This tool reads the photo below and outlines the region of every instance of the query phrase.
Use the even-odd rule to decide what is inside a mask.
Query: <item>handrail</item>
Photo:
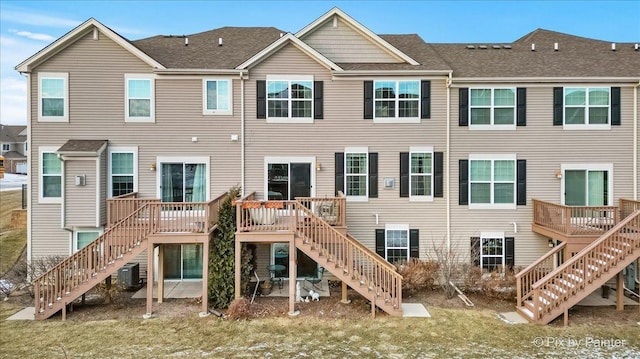
[[[533,308],[534,320],[540,319],[543,313],[540,312],[540,296],[543,290],[554,294],[546,298],[545,311],[549,311],[578,291],[584,289],[586,285],[592,282],[604,272],[608,271],[613,264],[633,252],[636,248],[640,248],[640,210],[637,210],[584,249],[538,281],[532,285],[534,300]],[[601,254],[605,254],[611,258],[608,262],[602,261]],[[631,245],[629,237],[635,235],[635,241]],[[562,292],[555,289],[551,285],[562,287]]]
[[[524,300],[528,299],[532,295],[531,286],[554,269],[553,256],[564,249],[567,243],[566,242],[562,242],[549,251],[544,255],[524,269],[515,275],[517,295],[517,305],[520,306]]]
[[[638,210],[640,209],[640,201],[628,199],[620,198],[619,200],[620,214],[620,218],[624,219],[633,213],[633,211]]]
[[[618,206],[569,206],[533,199],[533,223],[550,229],[556,232],[567,235],[578,235],[582,236],[587,235],[598,236],[610,229],[619,221]]]

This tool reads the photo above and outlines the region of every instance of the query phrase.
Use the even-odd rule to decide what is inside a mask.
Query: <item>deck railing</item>
[[[619,201],[620,205],[620,218],[623,219],[627,217],[637,210],[640,210],[640,201],[636,200],[626,199],[621,198]]]
[[[532,304],[533,320],[538,321],[547,313],[558,307],[577,292],[584,289],[609,270],[621,260],[631,254],[640,247],[640,210],[637,210],[617,225],[570,259],[538,281],[532,287],[533,306]],[[604,260],[605,256],[609,259]]]
[[[324,198],[300,197],[295,199],[305,207],[311,210],[329,224],[333,226],[346,226],[346,197],[340,192],[338,197]]]
[[[557,266],[556,259],[556,255],[562,252],[566,246],[566,242],[563,242],[556,246],[543,256],[523,270],[516,274],[517,305],[521,306],[524,301],[530,298],[533,293],[531,289],[534,283],[541,279],[554,270]]]
[[[160,202],[160,199],[156,199],[152,198],[144,199],[137,198],[138,192],[133,192],[131,193],[108,199],[107,202],[107,227],[111,227],[147,203]]]
[[[614,206],[566,206],[539,200],[533,199],[533,223],[547,228],[564,235],[600,235],[614,227],[619,220],[618,207]]]

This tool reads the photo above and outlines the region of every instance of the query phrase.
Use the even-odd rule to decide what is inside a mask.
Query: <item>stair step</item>
[[[584,280],[581,277],[574,274],[568,274],[567,277],[570,278],[576,282],[581,282]]]
[[[532,320],[533,320],[533,312],[528,309],[528,308],[524,306],[523,306],[518,307],[518,308],[520,312],[528,317]]]

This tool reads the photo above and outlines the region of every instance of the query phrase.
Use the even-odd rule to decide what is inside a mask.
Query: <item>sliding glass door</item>
[[[203,266],[202,257],[202,244],[196,244],[182,245],[176,244],[166,244],[163,249],[164,253],[164,260],[163,267],[165,280],[177,280],[200,279],[202,278],[202,270]]]
[[[565,189],[564,198],[565,205],[574,206],[603,206],[610,205],[609,196],[609,173],[605,170],[565,170],[564,175],[564,185]]]
[[[182,163],[161,163],[161,198],[163,202],[202,202],[206,201],[206,165],[203,163],[192,163],[184,162]]]

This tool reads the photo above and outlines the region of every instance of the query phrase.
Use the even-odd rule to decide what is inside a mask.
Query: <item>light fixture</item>
[[[554,172],[556,173],[555,174],[556,178],[561,179],[562,177],[562,172],[559,170],[558,170]]]
[[[149,170],[152,171],[156,171],[156,163],[151,163],[149,167]]]
[[[317,162],[316,165],[316,171],[320,171],[322,170],[321,163]]]
[[[548,246],[551,248],[555,247],[554,246],[554,241],[551,239],[549,239],[548,242]]]

